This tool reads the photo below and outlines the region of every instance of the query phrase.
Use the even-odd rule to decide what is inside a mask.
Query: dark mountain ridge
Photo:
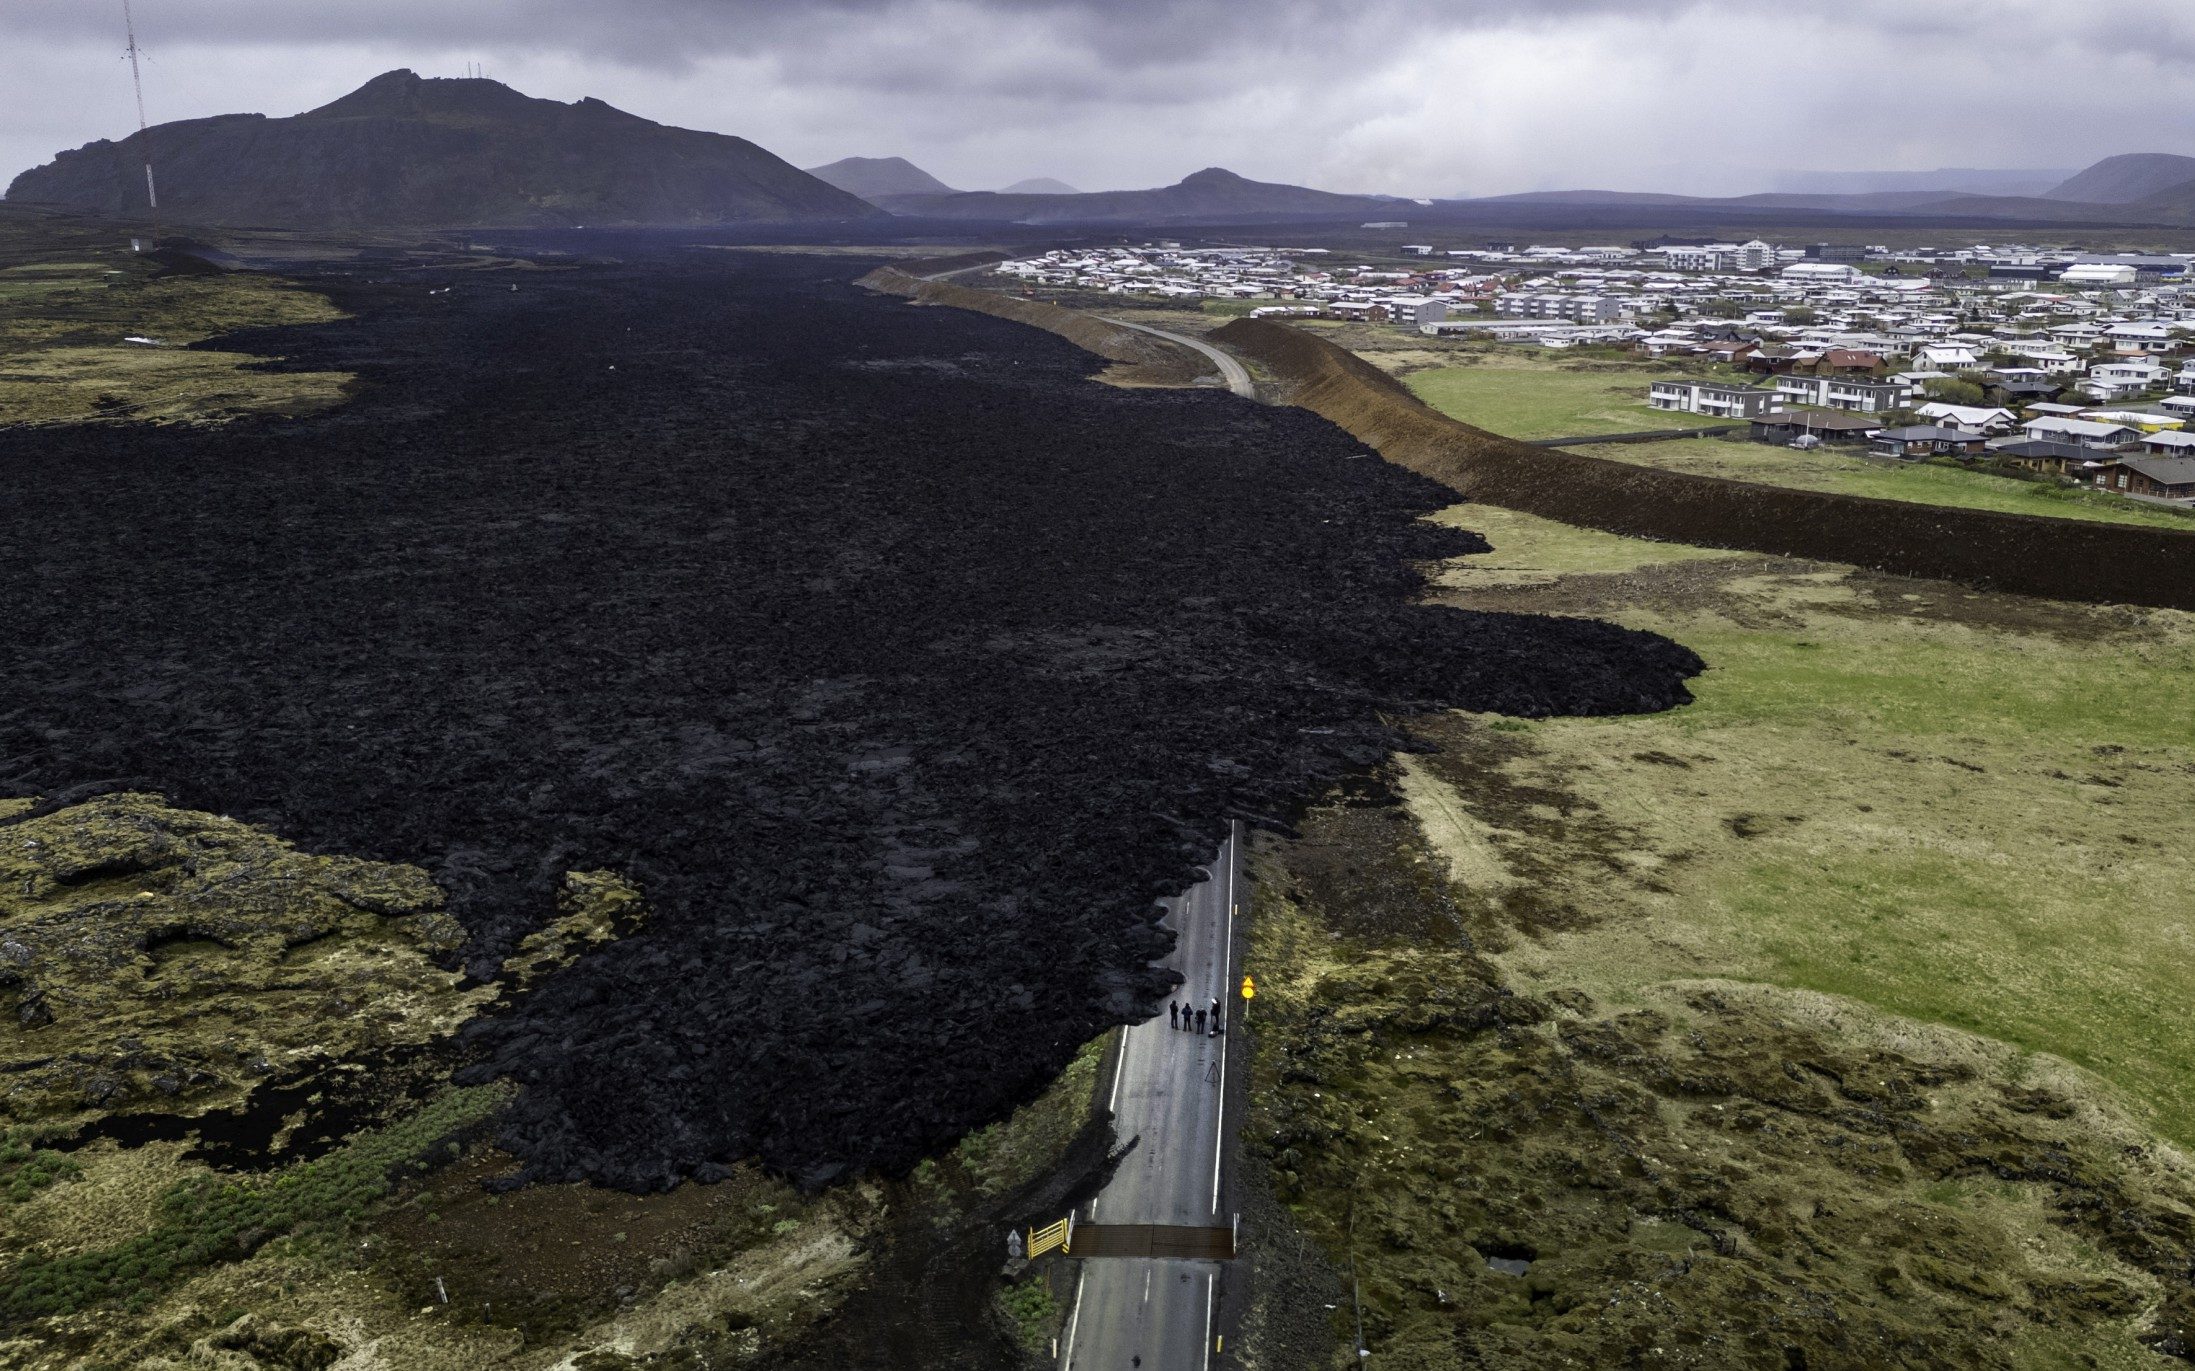
[[[1039,176],[1017,181],[1000,189],[1000,194],[1041,194],[1054,195],[1082,193],[1078,188],[1055,178]]]
[[[894,213],[921,218],[983,220],[1028,223],[1106,223],[1237,222],[1388,217],[1400,202],[1386,197],[1347,195],[1282,184],[1253,181],[1221,168],[1206,168],[1171,186],[1140,190],[1073,193],[968,192],[949,195],[886,196],[879,202]]]
[[[907,159],[895,156],[879,158],[851,156],[820,166],[806,168],[809,174],[851,194],[867,199],[882,195],[905,194],[954,194],[955,190]]]
[[[2132,153],[2104,158],[2042,194],[2045,199],[2119,205],[2145,201],[2195,184],[2195,157],[2164,153]]]
[[[746,139],[661,125],[590,98],[570,104],[530,97],[490,79],[425,79],[402,69],[385,74],[329,104],[288,118],[236,114],[157,125],[149,133],[164,217],[183,222],[327,228],[607,224],[691,224],[870,219],[881,213],[861,199],[811,176]],[[142,133],[117,141],[99,140],[17,176],[6,198],[116,215],[145,213]]]

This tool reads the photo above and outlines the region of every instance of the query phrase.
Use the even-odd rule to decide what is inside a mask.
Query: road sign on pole
[[[1253,1000],[1257,994],[1254,979],[1250,974],[1245,974],[1242,979],[1240,990],[1240,997],[1246,1001]]]

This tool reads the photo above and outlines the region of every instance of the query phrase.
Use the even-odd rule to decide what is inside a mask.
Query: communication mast
[[[139,49],[135,36],[130,0],[123,0],[126,30],[128,37],[128,56],[131,67],[139,119],[140,145],[149,204],[154,220],[154,232],[157,237],[158,207],[139,61]]]

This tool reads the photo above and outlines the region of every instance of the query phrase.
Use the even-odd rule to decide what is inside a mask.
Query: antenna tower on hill
[[[158,206],[147,121],[144,104],[138,46],[134,31],[134,21],[129,0],[123,0],[126,30],[128,38],[128,56],[131,67],[139,121],[140,143],[149,207],[152,213],[154,239],[158,237]]]

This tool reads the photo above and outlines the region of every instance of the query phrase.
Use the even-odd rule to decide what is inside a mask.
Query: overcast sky
[[[134,0],[153,122],[240,110],[286,115],[324,103],[391,67],[454,77],[471,61],[530,94],[569,101],[590,94],[650,119],[747,136],[801,166],[851,155],[904,155],[957,187],[982,188],[1043,174],[1092,190],[1165,184],[1206,165],[1336,190],[1425,196],[1587,187],[1729,194],[1768,188],[1790,169],[1920,170],[1941,167],[2077,167],[2117,151],[2195,151],[2195,2],[2156,0]],[[120,0],[0,0],[0,183],[67,148],[134,127]]]

